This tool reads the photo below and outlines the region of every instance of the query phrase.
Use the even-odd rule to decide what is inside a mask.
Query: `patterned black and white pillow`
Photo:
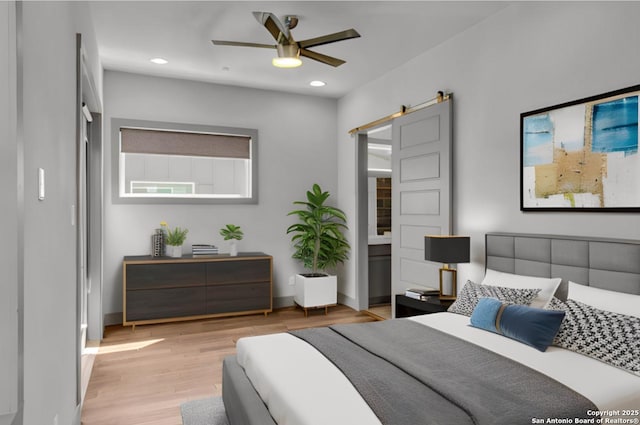
[[[583,354],[640,376],[640,318],[597,309],[586,304],[570,299],[565,302],[553,298],[549,304],[548,309],[565,311],[566,315],[553,344],[560,347]]]
[[[530,305],[532,301],[540,291],[540,289],[507,288],[498,286],[477,284],[468,280],[458,296],[456,301],[449,307],[448,311],[454,313],[471,316],[480,298],[486,297],[495,298],[506,303],[526,305]]]

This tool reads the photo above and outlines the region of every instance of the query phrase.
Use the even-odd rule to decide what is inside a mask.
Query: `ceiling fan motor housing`
[[[275,47],[277,47],[278,57],[299,57],[299,47],[295,44],[279,44]]]

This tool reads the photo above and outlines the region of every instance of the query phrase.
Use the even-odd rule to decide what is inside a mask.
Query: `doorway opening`
[[[433,266],[424,260],[424,235],[451,235],[452,211],[452,133],[452,96],[439,91],[435,98],[411,108],[403,107],[401,111],[352,130],[357,135],[356,156],[357,180],[356,184],[357,200],[356,206],[357,218],[357,301],[359,310],[368,312],[370,307],[370,277],[375,275],[376,271],[369,271],[369,258],[373,247],[369,244],[368,207],[369,140],[379,138],[384,123],[390,128],[392,188],[391,239],[391,318],[395,312],[394,294],[403,294],[407,289],[426,287],[433,288]]]
[[[358,191],[361,201],[358,215],[359,223],[366,223],[366,231],[364,225],[359,225],[359,230],[366,234],[359,238],[359,268],[360,272],[359,297],[361,308],[368,314],[378,319],[391,319],[391,196],[392,192],[391,165],[392,152],[391,143],[391,125],[384,125],[359,134],[359,184]]]

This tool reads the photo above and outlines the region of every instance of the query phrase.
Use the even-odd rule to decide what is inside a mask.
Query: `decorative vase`
[[[182,246],[167,245],[168,255],[171,257],[177,258],[182,257]]]
[[[164,255],[165,251],[164,233],[162,229],[156,229],[154,234],[152,236],[152,257],[158,257]]]
[[[238,252],[237,251],[237,241],[235,240],[230,240],[230,246],[229,255],[232,256],[237,256]]]

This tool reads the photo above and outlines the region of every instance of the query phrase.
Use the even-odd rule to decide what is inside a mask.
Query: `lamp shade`
[[[429,235],[425,237],[425,260],[447,264],[452,263],[466,263],[470,261],[470,237],[466,236],[461,236]]]

